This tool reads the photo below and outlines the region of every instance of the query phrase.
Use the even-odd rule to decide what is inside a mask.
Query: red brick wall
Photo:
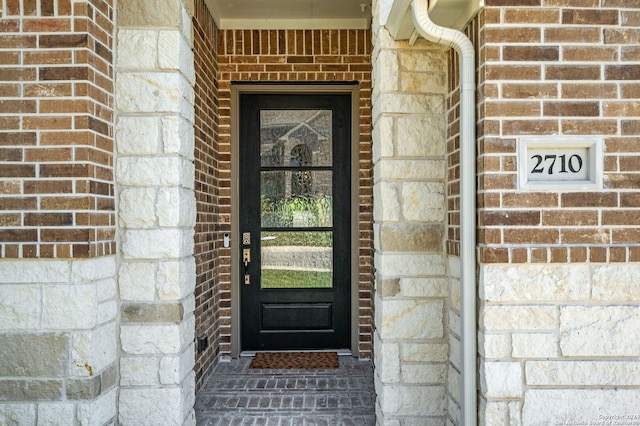
[[[195,91],[195,188],[197,208],[197,215],[195,235],[196,279],[195,297],[196,301],[196,336],[205,335],[209,338],[209,347],[203,352],[197,353],[195,370],[197,374],[197,387],[201,386],[215,364],[221,349],[221,318],[229,315],[228,305],[222,305],[220,297],[224,292],[222,283],[229,282],[229,275],[224,275],[220,267],[223,258],[230,258],[230,250],[221,247],[222,233],[230,231],[229,224],[220,222],[220,213],[230,201],[221,197],[222,188],[220,180],[222,172],[220,162],[224,160],[224,153],[220,152],[218,129],[218,83],[217,42],[218,30],[203,0],[197,0],[195,4],[195,11],[193,20],[194,32],[194,57],[196,78]]]
[[[7,258],[82,258],[115,254],[115,228],[113,162],[113,6],[111,1],[72,2],[68,0],[7,0],[0,5],[2,16],[0,26],[0,163],[0,256]]]
[[[371,115],[371,66],[370,61],[371,35],[369,30],[275,30],[255,31],[229,30],[219,32],[218,47],[219,57],[220,153],[227,153],[219,163],[222,169],[220,183],[224,190],[221,201],[229,201],[230,173],[230,98],[231,81],[269,81],[273,82],[298,81],[312,82],[355,81],[360,82],[360,150],[359,154],[360,198],[360,245],[359,249],[360,329],[359,341],[361,356],[370,357],[372,346],[373,227],[372,198],[373,185],[372,174]],[[227,315],[222,328],[221,352],[229,352],[230,345],[229,319]],[[226,280],[227,290],[220,294],[221,300],[228,302],[230,298],[229,273],[220,275],[221,280]],[[230,211],[229,204],[224,203],[220,214],[229,216]],[[221,266],[229,271],[229,258],[223,258]]]
[[[640,160],[638,156],[640,77],[639,54],[640,14],[635,1],[611,0],[605,2],[560,0],[552,1],[531,0],[513,5],[502,0],[487,0],[485,9],[478,21],[478,40],[481,53],[479,76],[479,225],[480,260],[487,263],[606,262],[640,261],[640,227],[639,212]],[[604,189],[586,192],[524,191],[517,189],[517,167],[516,146],[519,137],[528,135],[595,136],[604,137]]]

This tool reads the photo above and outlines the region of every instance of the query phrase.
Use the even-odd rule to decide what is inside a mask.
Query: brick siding
[[[491,0],[471,28],[480,44],[478,102],[479,121],[478,184],[480,261],[487,263],[529,263],[631,262],[640,260],[640,230],[636,218],[639,206],[637,192],[640,170],[637,152],[638,81],[640,73],[637,63],[640,16],[630,4],[555,1],[543,7],[538,0],[512,8],[496,0]],[[604,189],[586,192],[536,191],[518,191],[516,149],[518,138],[527,135],[596,136],[604,138]]]
[[[113,73],[112,60],[113,6],[111,1],[72,2],[68,0],[31,1],[9,0],[1,4],[0,68],[0,158],[0,256],[7,258],[83,258],[115,254],[115,224],[113,170]]]
[[[229,317],[228,306],[222,306],[220,298],[222,292],[221,283],[230,281],[230,275],[220,277],[223,258],[229,265],[230,249],[215,243],[222,240],[222,233],[230,231],[229,224],[221,223],[219,210],[222,204],[229,204],[228,198],[222,203],[220,193],[225,190],[220,185],[220,176],[222,172],[219,162],[221,158],[218,133],[218,84],[217,43],[218,31],[206,5],[203,0],[198,0],[195,4],[193,23],[194,29],[194,54],[196,78],[195,93],[195,150],[197,219],[195,233],[196,283],[195,295],[196,301],[196,336],[204,334],[209,337],[209,346],[206,351],[196,354],[196,367],[198,388],[206,378],[217,360],[220,349],[220,333],[222,317]]]

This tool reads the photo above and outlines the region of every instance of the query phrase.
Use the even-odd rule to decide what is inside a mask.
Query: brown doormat
[[[339,367],[339,362],[337,352],[258,352],[253,358],[249,368],[260,369],[330,369]]]

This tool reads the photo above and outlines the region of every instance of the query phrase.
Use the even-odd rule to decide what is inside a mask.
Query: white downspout
[[[439,26],[431,21],[428,12],[428,0],[413,0],[412,7],[414,25],[419,34],[427,40],[454,48],[459,55],[460,61],[461,100],[460,107],[460,173],[461,269],[462,351],[462,425],[467,426],[477,425],[477,392],[476,365],[477,339],[476,308],[476,258],[475,254],[476,238],[476,194],[475,181],[476,177],[475,128],[475,56],[473,44],[463,32]]]

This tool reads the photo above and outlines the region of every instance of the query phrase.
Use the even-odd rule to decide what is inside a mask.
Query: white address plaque
[[[550,137],[525,137],[520,139],[518,145],[518,173],[519,189],[542,190],[586,190],[601,189],[603,169],[602,162],[602,138],[575,137]]]

